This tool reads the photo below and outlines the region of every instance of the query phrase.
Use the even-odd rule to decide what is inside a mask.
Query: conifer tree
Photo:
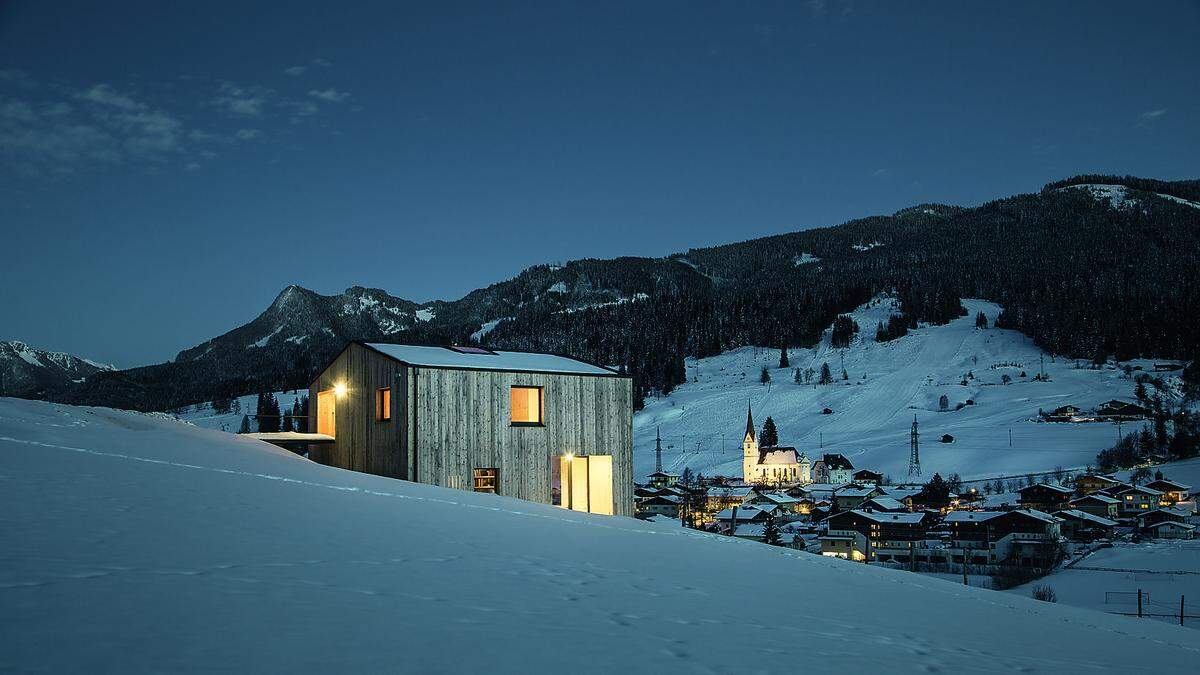
[[[975,324],[976,328],[984,329],[988,328],[988,321],[986,315],[981,311],[977,313]]]
[[[787,346],[786,340],[781,347],[779,364],[779,368],[787,368],[790,366],[789,362]]]
[[[764,543],[774,546],[782,546],[782,539],[778,522],[774,514],[769,514],[764,523]]]
[[[771,376],[766,366],[764,366],[761,371],[760,378],[760,384],[767,384],[771,382]]]
[[[778,435],[776,425],[772,417],[768,416],[765,421],[759,439],[759,443],[760,447],[776,447],[778,444]]]
[[[250,433],[250,423],[248,415],[243,415],[242,419],[241,424],[237,433],[241,434]]]
[[[826,385],[832,383],[832,377],[828,362],[823,362],[821,367],[819,379],[819,384]]]

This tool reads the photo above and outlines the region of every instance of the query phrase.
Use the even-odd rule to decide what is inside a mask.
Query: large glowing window
[[[336,436],[336,394],[334,389],[323,391],[318,393],[317,398],[317,409],[316,413],[317,421],[317,433],[332,436]]]
[[[612,465],[612,457],[605,455],[581,456],[564,455],[551,457],[551,503],[556,506],[572,510],[610,515],[614,513]]]
[[[543,399],[541,387],[514,386],[511,390],[511,425],[516,426],[541,426],[543,422]]]

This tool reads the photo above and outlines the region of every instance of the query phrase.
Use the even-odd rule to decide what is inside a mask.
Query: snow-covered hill
[[[686,466],[699,473],[741,476],[741,437],[749,401],[759,427],[768,415],[777,423],[781,445],[794,445],[813,458],[826,451],[848,455],[857,468],[873,468],[900,480],[907,475],[910,429],[915,414],[918,421],[923,475],[959,473],[965,478],[1015,474],[1094,464],[1096,452],[1116,442],[1118,430],[1111,424],[1048,424],[1037,421],[1038,412],[1070,404],[1086,409],[1115,398],[1131,400],[1135,382],[1114,366],[1093,370],[1087,364],[1045,356],[1028,338],[1013,330],[975,328],[976,313],[983,312],[992,326],[1001,308],[983,300],[964,300],[968,315],[944,325],[919,328],[894,341],[875,343],[875,326],[899,310],[894,300],[880,297],[851,313],[860,328],[848,349],[831,348],[828,329],[815,349],[790,349],[790,369],[778,369],[779,349],[744,348],[710,358],[687,361],[688,382],[667,396],[648,400],[645,409],[635,416],[635,476],[653,472],[656,428],[671,447],[663,453],[665,468],[678,472]],[[795,384],[794,368],[819,370],[827,362],[835,377],[833,385]],[[768,367],[772,380],[768,387],[759,382],[762,367]],[[1033,381],[1042,366],[1051,381]],[[1154,362],[1141,360],[1128,363],[1149,370]],[[941,412],[939,398],[946,395],[949,409]],[[953,444],[939,442],[944,433],[954,436]]]
[[[1142,622],[764,545],[632,520],[576,513],[507,498],[432,487],[324,467],[254,440],[180,423],[168,417],[0,398],[0,607],[0,670],[32,671],[467,672],[795,672],[802,663],[821,669],[852,662],[862,672],[1173,671],[1200,655],[1200,633],[1158,623]],[[763,579],[778,580],[764,593]],[[838,611],[851,599],[855,611]]]
[[[230,432],[238,432],[243,416],[249,416],[252,431],[256,431],[254,417],[256,409],[257,394],[234,398],[232,408],[227,412],[219,412],[214,409],[212,402],[200,403],[186,407],[173,413],[174,417],[200,427]],[[283,414],[289,414],[297,398],[307,395],[307,390],[291,390],[272,393],[279,403]]]
[[[96,372],[113,370],[113,366],[99,363],[84,358],[61,352],[55,352],[37,349],[19,341],[0,341],[0,395],[17,396],[37,396],[46,390],[74,382],[80,382]]]

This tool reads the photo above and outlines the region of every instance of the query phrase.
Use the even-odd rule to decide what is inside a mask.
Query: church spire
[[[750,439],[755,440],[755,430],[750,403],[748,400],[748,407],[746,428],[745,437],[749,437]]]

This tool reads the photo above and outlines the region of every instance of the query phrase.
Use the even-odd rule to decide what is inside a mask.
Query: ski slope
[[[874,339],[876,325],[899,311],[896,300],[878,297],[851,314],[861,328],[846,350],[829,346],[829,329],[815,348],[789,350],[791,368],[778,369],[779,349],[746,347],[709,358],[687,360],[688,380],[668,396],[647,400],[646,408],[635,416],[635,476],[653,472],[656,428],[665,439],[664,468],[678,473],[686,467],[703,474],[741,475],[741,443],[748,401],[759,429],[768,415],[776,421],[781,445],[798,447],[814,459],[826,451],[847,455],[857,468],[871,468],[900,480],[907,475],[910,432],[914,414],[919,423],[922,475],[959,473],[965,479],[1086,466],[1095,462],[1095,454],[1118,440],[1118,429],[1112,424],[1050,424],[1037,422],[1038,411],[1073,404],[1087,410],[1114,397],[1132,401],[1135,382],[1112,365],[1095,371],[1081,363],[1045,355],[1024,334],[1010,330],[975,328],[975,315],[982,311],[993,326],[1001,307],[983,300],[963,300],[969,314],[942,326],[924,326],[896,340],[877,344]],[[836,380],[830,385],[794,384],[793,368],[819,370],[827,362]],[[1043,356],[1048,382],[1033,382]],[[760,370],[766,365],[773,379],[769,386],[759,384]],[[1150,370],[1154,361],[1140,360],[1128,363]],[[950,411],[939,411],[939,397],[948,397]],[[938,442],[944,433],[956,438],[950,445]],[[961,382],[969,372],[975,376],[963,387]],[[954,410],[969,399],[975,404]],[[841,380],[843,364],[849,379]]]
[[[1137,621],[726,537],[628,519],[576,513],[508,498],[432,487],[325,467],[251,439],[185,424],[168,417],[0,398],[0,635],[0,671],[45,672],[354,672],[793,673],[804,663],[819,669],[849,662],[862,672],[1171,672],[1200,656],[1200,633],[1159,623]],[[763,579],[792,579],[764,593]]]

